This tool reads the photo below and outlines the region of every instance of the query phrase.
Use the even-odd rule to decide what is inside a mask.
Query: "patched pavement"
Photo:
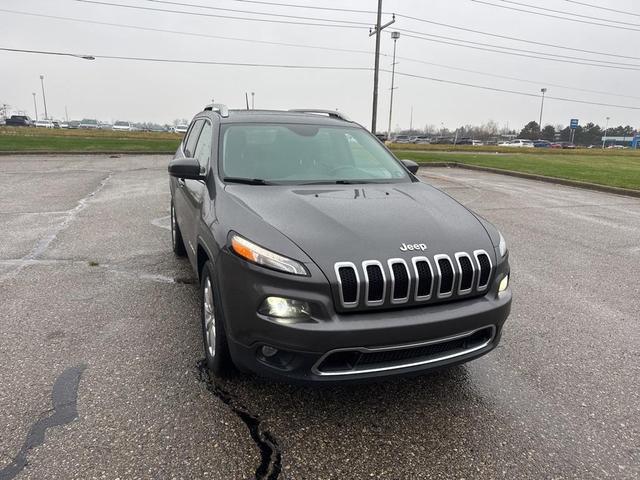
[[[510,246],[514,305],[498,349],[471,363],[420,377],[366,385],[315,388],[284,385],[242,375],[213,384],[198,368],[201,357],[197,285],[186,261],[175,258],[170,250],[167,156],[0,156],[0,479],[183,478],[244,479],[258,476],[289,479],[344,478],[636,478],[640,473],[640,328],[640,200],[480,172],[445,168],[421,169],[422,176],[501,228]]]

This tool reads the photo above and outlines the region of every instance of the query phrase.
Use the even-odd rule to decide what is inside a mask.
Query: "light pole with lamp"
[[[539,135],[541,138],[542,134],[542,125],[543,111],[544,105],[545,93],[547,92],[547,88],[541,88],[542,97],[541,100],[540,116],[539,119]]]
[[[393,55],[392,68],[391,91],[390,98],[389,117],[387,134],[387,138],[390,139],[391,137],[391,130],[392,114],[393,102],[394,90],[395,88],[394,83],[396,59],[396,46],[397,40],[400,36],[400,32],[394,31],[390,34],[394,42]]]
[[[35,117],[36,122],[38,119],[37,105],[36,98],[36,93],[34,92],[32,92],[33,100],[34,103]]]
[[[44,119],[47,120],[48,118],[48,114],[47,109],[45,92],[44,85],[44,76],[42,73],[40,76],[42,89],[43,99],[45,115]]]
[[[252,102],[251,100],[251,105],[252,111],[255,107],[255,103],[254,102],[255,96],[255,92],[251,92]]]
[[[603,137],[602,145],[602,149],[606,148],[605,147],[606,140],[608,128],[608,124],[610,119],[611,118],[607,116],[606,119],[605,133]]]

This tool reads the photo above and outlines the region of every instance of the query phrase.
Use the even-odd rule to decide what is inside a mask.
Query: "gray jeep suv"
[[[202,297],[202,329],[207,365],[218,376],[237,366],[241,370],[290,381],[349,381],[415,373],[471,360],[492,350],[498,343],[511,306],[508,254],[504,240],[498,229],[445,194],[416,177],[417,163],[398,160],[376,137],[338,112],[319,110],[274,111],[230,110],[214,103],[195,116],[170,166],[172,243],[175,254],[187,256],[200,281]]]

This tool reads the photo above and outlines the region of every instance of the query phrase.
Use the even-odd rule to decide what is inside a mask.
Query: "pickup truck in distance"
[[[511,306],[508,253],[504,238],[493,225],[416,176],[418,165],[408,160],[398,160],[375,136],[334,110],[261,111],[257,110],[229,110],[223,105],[213,103],[195,116],[168,169],[170,177],[172,246],[176,255],[187,256],[198,278],[201,291],[201,321],[206,363],[214,375],[229,373],[234,368],[292,382],[349,382],[412,374],[461,363],[483,356],[497,346]]]
[[[20,126],[33,127],[34,123],[30,117],[25,115],[12,115],[11,117],[6,119],[5,124],[7,126]]]

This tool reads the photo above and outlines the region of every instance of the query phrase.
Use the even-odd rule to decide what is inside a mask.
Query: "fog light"
[[[262,314],[273,317],[285,319],[298,319],[308,317],[310,309],[307,302],[279,297],[267,297],[262,304],[258,311]]]
[[[507,273],[501,281],[499,285],[499,290],[497,291],[501,292],[505,291],[508,287],[509,281],[509,276]]]
[[[267,345],[263,345],[261,349],[263,356],[267,358],[275,356],[278,352],[278,349],[275,348]]]

